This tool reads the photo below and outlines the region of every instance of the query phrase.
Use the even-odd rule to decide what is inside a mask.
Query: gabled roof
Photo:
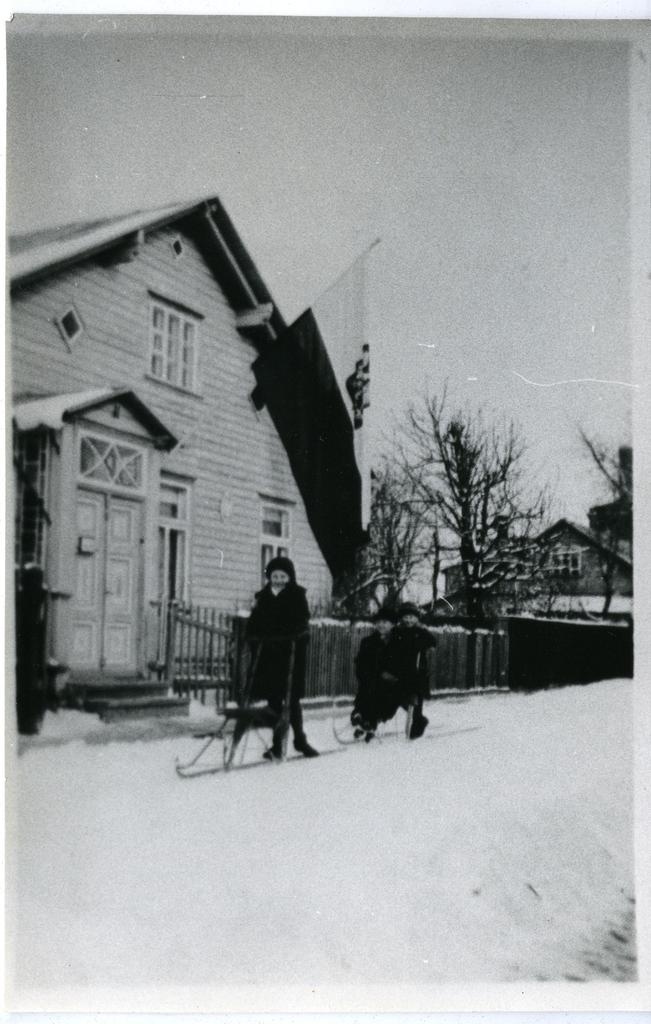
[[[551,538],[553,534],[560,532],[566,529],[576,534],[581,540],[586,541],[595,548],[616,558],[622,562],[626,567],[631,568],[632,564],[631,560],[620,554],[612,551],[604,546],[596,536],[587,528],[565,518],[561,518],[538,535],[537,540],[540,544]]]
[[[132,242],[136,243],[157,228],[175,225],[194,238],[204,258],[235,310],[255,314],[243,320],[239,329],[258,342],[275,336],[284,329],[285,323],[257,269],[218,198],[214,197],[197,202],[177,204],[87,223],[68,224],[27,235],[9,237],[7,268],[11,287],[16,288],[51,273]]]
[[[628,568],[632,568],[632,561],[625,556],[606,548],[589,529],[565,518],[561,518],[537,535],[531,543],[544,544],[546,540],[550,540],[554,534],[559,533],[566,529],[576,534],[582,541],[586,541],[593,547],[618,559]],[[504,561],[498,549],[492,557],[486,563],[498,564]],[[462,563],[458,561],[445,567],[441,570],[445,575],[450,570],[458,569]]]
[[[105,404],[118,402],[126,407],[148,430],[156,442],[156,446],[168,451],[176,445],[177,439],[154,413],[132,390],[125,389],[97,388],[79,392],[49,396],[17,403],[13,406],[13,420],[19,431],[26,431],[42,428],[57,430],[65,423],[84,413],[100,407]]]

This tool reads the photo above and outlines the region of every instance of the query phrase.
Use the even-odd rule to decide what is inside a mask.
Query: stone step
[[[142,697],[108,698],[87,698],[84,703],[84,710],[90,712],[99,714],[102,721],[109,722],[128,719],[137,719],[149,717],[188,716],[190,703],[188,698],[162,696],[140,696]]]
[[[163,681],[148,681],[130,678],[125,680],[100,678],[91,680],[70,680],[66,685],[64,693],[66,701],[74,706],[84,705],[88,700],[101,699],[118,699],[148,697],[160,697],[168,695],[169,686]]]

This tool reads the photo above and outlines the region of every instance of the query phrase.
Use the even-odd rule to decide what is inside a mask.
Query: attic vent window
[[[175,256],[180,257],[184,251],[184,247],[181,239],[177,237],[172,243],[172,248],[174,252]]]
[[[64,340],[70,349],[83,332],[83,325],[81,319],[73,305],[64,312],[62,316],[56,319],[57,326]]]

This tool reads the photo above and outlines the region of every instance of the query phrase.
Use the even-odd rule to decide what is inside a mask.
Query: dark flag
[[[368,404],[368,349],[352,362],[343,394],[313,310],[307,310],[252,364],[257,383],[256,396],[266,405],[287,453],[293,474],[304,502],[309,523],[331,573],[336,577],[351,567],[356,549],[365,542],[362,502],[362,479],[357,462],[355,438],[355,417],[360,428],[364,409]]]

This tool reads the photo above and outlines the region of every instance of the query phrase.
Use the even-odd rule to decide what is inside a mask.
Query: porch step
[[[87,706],[89,701],[98,700],[118,700],[136,698],[148,698],[165,697],[168,693],[168,684],[163,681],[149,681],[130,678],[122,680],[112,678],[98,677],[89,679],[70,679],[66,685],[64,692],[64,700],[70,706],[90,710]]]
[[[112,722],[120,720],[170,716],[189,715],[190,699],[186,698],[162,696],[141,697],[107,698],[87,698],[84,703],[84,710],[99,714],[100,719],[106,722]]]

